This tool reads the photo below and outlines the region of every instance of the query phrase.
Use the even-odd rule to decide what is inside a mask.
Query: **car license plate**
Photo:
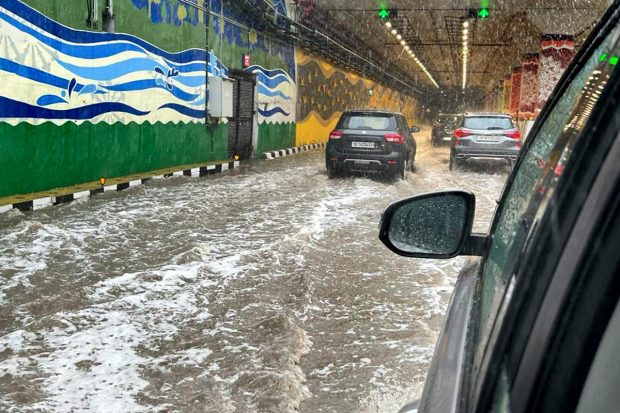
[[[495,136],[478,136],[477,139],[480,142],[498,142],[499,140],[499,138]]]
[[[443,137],[443,141],[451,141],[452,138],[450,137]]]
[[[351,144],[352,147],[357,148],[371,148],[371,149],[375,148],[375,146],[374,142],[361,142],[353,141]]]

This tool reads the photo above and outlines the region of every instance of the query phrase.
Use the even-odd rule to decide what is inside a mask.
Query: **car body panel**
[[[489,317],[480,321],[480,309],[483,300],[484,272],[488,265],[492,240],[472,277],[476,286],[469,310],[469,332],[464,343],[455,326],[454,303],[450,304],[446,321],[456,329],[456,353],[449,353],[444,342],[447,328],[443,327],[425,384],[421,399],[410,406],[418,412],[472,412],[511,411],[515,413],[534,411],[539,407],[538,401],[552,402],[546,406],[549,411],[573,411],[567,399],[579,399],[580,387],[567,387],[558,392],[555,383],[567,381],[578,386],[589,365],[574,365],[568,376],[563,369],[577,357],[588,357],[571,350],[578,334],[568,335],[561,340],[558,331],[571,322],[564,311],[583,291],[577,288],[563,297],[553,290],[553,283],[567,277],[587,279],[600,296],[609,298],[608,292],[597,288],[597,279],[583,270],[583,263],[570,248],[571,243],[580,241],[585,249],[581,254],[587,257],[602,232],[577,227],[578,220],[587,218],[592,222],[606,222],[600,217],[609,205],[596,199],[594,179],[615,184],[615,198],[618,199],[618,170],[612,178],[600,175],[603,161],[617,163],[617,153],[602,147],[604,133],[609,127],[618,145],[618,124],[608,120],[617,118],[619,111],[616,104],[620,95],[620,74],[610,66],[602,68],[601,53],[617,54],[620,47],[620,1],[616,0],[594,30],[562,77],[534,125],[505,187],[489,232],[491,240],[500,236],[500,217],[512,195],[520,173],[537,175],[531,188],[532,199],[519,199],[528,210],[527,214],[506,210],[513,222],[526,229],[520,234],[508,232],[508,237],[523,237],[514,252],[516,259],[513,267],[498,266],[509,277],[505,283],[492,290],[500,300],[498,307],[492,307]],[[558,134],[550,143],[554,149],[540,160],[541,177],[532,166],[532,158],[549,149],[547,138],[550,132]],[[564,363],[553,365],[557,376],[548,376],[554,355],[550,350],[564,353]],[[601,91],[593,96],[577,81],[580,77]],[[573,308],[574,314],[586,315],[595,309],[591,306]],[[448,373],[459,377],[440,379],[442,366],[452,366]],[[491,325],[488,335],[481,341],[481,321]],[[454,292],[455,297],[460,296],[463,285],[457,281]],[[585,208],[589,202],[598,206],[598,212],[594,213]],[[588,353],[591,335],[581,338]],[[606,84],[596,83],[596,74],[602,74]],[[547,347],[544,336],[554,341],[555,348]],[[562,267],[560,258],[575,260]],[[578,96],[575,100],[566,102],[564,96]],[[571,128],[576,130],[574,136],[565,136]],[[583,113],[571,113],[583,105]],[[459,365],[455,363],[462,355],[465,361]],[[579,146],[580,152],[565,154]],[[569,125],[571,118],[581,120]],[[448,399],[434,402],[433,397]],[[611,278],[614,267],[607,269]],[[556,323],[553,317],[565,318]],[[554,305],[553,314],[546,309]],[[548,190],[552,183],[557,190]],[[574,141],[576,146],[566,149]],[[611,298],[617,302],[619,295]],[[616,201],[614,212],[620,203]]]
[[[328,170],[340,172],[385,173],[395,175],[404,168],[412,164],[415,158],[416,144],[409,127],[402,114],[394,112],[362,110],[351,110],[343,113],[336,126],[336,131],[342,136],[337,139],[329,139],[326,148],[326,166]],[[389,117],[393,118],[388,129],[375,129],[347,128],[350,118],[359,117],[367,117],[371,118],[375,117],[380,118]],[[385,134],[401,134],[405,139],[402,144],[386,141]]]
[[[417,408],[419,412],[442,412],[447,413],[456,412],[459,406],[463,375],[461,373],[466,361],[466,344],[471,312],[474,302],[480,267],[480,258],[470,258],[459,274],[442,329],[427,376],[423,393]]]
[[[445,144],[449,144],[452,138],[452,134],[456,128],[459,121],[460,115],[456,114],[441,114],[436,117],[433,123],[431,134],[431,142],[435,145]]]
[[[512,120],[509,116],[501,114],[481,113],[476,114],[468,114],[464,116],[460,123],[462,129],[467,131],[468,135],[459,138],[453,136],[451,142],[451,153],[454,158],[462,161],[473,158],[498,159],[504,159],[512,163],[516,160],[520,152],[521,140],[506,136],[506,134],[519,132],[512,124]],[[483,124],[486,120],[493,129],[474,129],[467,127],[468,121],[470,123],[475,120],[480,120],[479,124]],[[504,129],[496,129],[500,126],[493,126],[494,120],[498,125],[503,123],[507,124]]]

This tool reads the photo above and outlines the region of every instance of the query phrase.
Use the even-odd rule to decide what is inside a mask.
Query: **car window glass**
[[[620,405],[620,392],[617,391],[620,387],[620,360],[617,354],[617,350],[620,345],[620,305],[617,304],[613,315],[609,323],[598,348],[581,394],[577,409],[577,413],[595,412],[604,412],[617,411]]]
[[[614,66],[600,58],[603,54],[612,55],[616,52],[611,48],[617,40],[617,28],[601,44],[572,81],[546,119],[533,140],[515,175],[504,202],[496,217],[497,224],[492,235],[489,252],[483,267],[480,318],[476,355],[478,360],[483,356],[490,332],[495,322],[495,316],[504,298],[507,284],[514,271],[536,217],[541,215],[563,169],[576,139],[586,123]]]
[[[393,130],[395,127],[394,117],[391,115],[378,115],[375,114],[371,115],[353,115],[346,117],[343,121],[342,128],[347,129],[383,130]]]
[[[406,119],[402,116],[401,115],[401,119],[403,130],[408,132],[409,130],[409,129]]]
[[[507,372],[505,366],[502,366],[502,368],[497,385],[494,392],[493,399],[490,410],[488,411],[495,413],[507,413],[511,411],[510,406],[510,389]]]
[[[488,117],[469,117],[464,119],[463,127],[471,129],[491,130],[496,129],[500,130],[503,129],[510,129],[513,127],[512,122],[510,118],[500,117]]]
[[[404,116],[400,116],[401,122],[402,133],[410,144],[412,144],[411,143],[413,139],[410,129]]]

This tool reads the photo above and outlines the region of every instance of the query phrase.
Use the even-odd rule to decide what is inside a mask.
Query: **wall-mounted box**
[[[210,117],[222,118],[227,117],[233,117],[233,86],[234,82],[232,80],[216,76],[210,76],[208,85],[209,89],[208,111]]]

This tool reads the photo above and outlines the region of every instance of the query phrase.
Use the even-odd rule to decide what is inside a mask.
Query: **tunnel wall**
[[[0,162],[4,175],[0,182],[0,196],[34,192],[97,180],[101,176],[114,177],[172,166],[226,158],[226,130],[224,124],[205,129],[204,118],[206,82],[204,67],[206,61],[204,15],[177,3],[161,2],[147,13],[140,0],[115,1],[116,27],[118,35],[86,30],[86,2],[28,0],[23,2],[5,0],[0,2],[2,39],[0,81],[3,85],[0,95]],[[100,1],[100,11],[105,1]]]
[[[290,147],[295,144],[295,108],[297,97],[295,58],[295,47],[247,28],[250,22],[240,9],[235,9],[235,1],[210,0],[211,10],[225,18],[213,17],[209,33],[209,47],[212,56],[218,56],[215,60],[225,75],[232,69],[255,73],[257,82],[257,110],[258,132],[256,153],[259,155],[266,151]],[[281,14],[288,14],[288,8],[284,0],[270,0]],[[243,67],[243,54],[249,54],[251,63],[250,67]]]
[[[252,66],[244,69],[256,73],[258,84],[258,104],[257,151],[291,146],[295,141],[294,106],[296,101],[294,49],[274,42],[241,27],[242,16],[221,0],[211,0],[211,8],[219,12],[221,17],[213,18],[209,33],[209,50],[207,54],[206,13],[176,0],[118,0],[114,2],[115,34],[101,33],[101,16],[106,0],[99,0],[98,28],[88,30],[86,1],[70,2],[62,0],[0,0],[0,81],[3,86],[0,90],[0,197],[35,192],[98,180],[99,176],[116,177],[180,165],[221,160],[228,158],[228,129],[226,121],[206,122],[205,112],[207,67],[210,76],[223,76],[231,69],[241,68],[242,52],[251,54]],[[276,0],[281,12],[287,12],[284,3]]]
[[[324,142],[328,139],[329,132],[334,129],[339,118],[343,111],[351,109],[382,109],[402,112],[410,124],[416,123],[418,110],[418,101],[413,97],[385,87],[351,72],[338,68],[327,62],[298,50],[296,54],[298,78],[297,130],[296,141],[297,145]]]

